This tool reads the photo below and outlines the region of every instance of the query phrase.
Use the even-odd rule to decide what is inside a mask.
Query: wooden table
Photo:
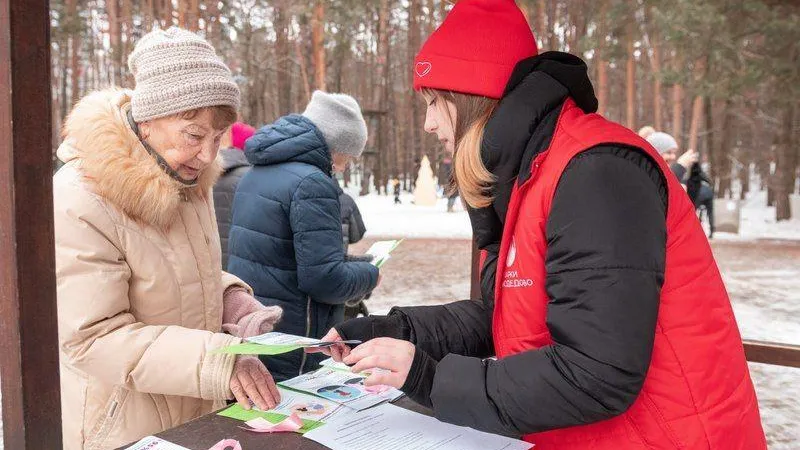
[[[229,438],[236,439],[242,444],[243,450],[324,450],[329,449],[309,439],[303,438],[301,434],[293,433],[261,434],[247,431],[241,429],[243,422],[213,414],[209,414],[175,428],[156,434],[159,437],[192,450],[207,450],[221,440]],[[422,414],[431,415],[430,411],[407,398],[403,397],[393,404]]]

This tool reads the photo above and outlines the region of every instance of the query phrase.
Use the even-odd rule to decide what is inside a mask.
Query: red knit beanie
[[[537,45],[531,29],[524,16],[513,0],[462,0],[455,5],[444,21],[423,45],[415,60],[414,75],[414,89],[431,88],[484,96],[497,99],[501,98],[514,67],[519,61],[537,55]]]

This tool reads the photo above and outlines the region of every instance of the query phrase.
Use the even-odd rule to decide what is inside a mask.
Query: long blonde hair
[[[458,189],[461,196],[468,205],[474,208],[482,208],[490,205],[493,199],[491,192],[495,177],[486,167],[481,157],[481,144],[483,139],[485,127],[497,105],[498,100],[482,96],[425,88],[423,94],[437,99],[438,104],[442,100],[452,103],[455,107],[456,113],[456,119],[450,118],[454,128],[455,149],[454,160],[454,169],[451,190]]]

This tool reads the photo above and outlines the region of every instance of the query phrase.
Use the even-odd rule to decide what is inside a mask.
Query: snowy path
[[[743,337],[747,338],[800,344],[800,277],[800,242],[779,241],[714,241],[712,247],[726,282]],[[436,304],[468,297],[470,242],[465,240],[415,239],[405,241],[395,252],[383,270],[384,281],[368,302],[371,313],[384,314],[393,306]],[[796,449],[800,435],[800,369],[751,364],[751,371],[758,393],[763,422],[770,442],[770,449],[778,450]],[[353,246],[352,253],[359,253],[369,247],[369,241]]]

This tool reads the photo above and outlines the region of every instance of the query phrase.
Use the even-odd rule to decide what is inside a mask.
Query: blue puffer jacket
[[[311,121],[301,115],[289,115],[259,130],[246,144],[245,155],[254,168],[240,181],[235,197],[230,237],[228,270],[252,286],[257,297],[264,305],[280,305],[285,312],[275,331],[318,338],[334,325],[343,321],[344,301],[362,297],[376,287],[379,269],[368,263],[345,262],[337,185],[331,176],[332,164],[330,153],[320,132]],[[315,354],[310,363],[301,351],[265,358],[268,369],[278,381],[315,369],[319,358]]]

